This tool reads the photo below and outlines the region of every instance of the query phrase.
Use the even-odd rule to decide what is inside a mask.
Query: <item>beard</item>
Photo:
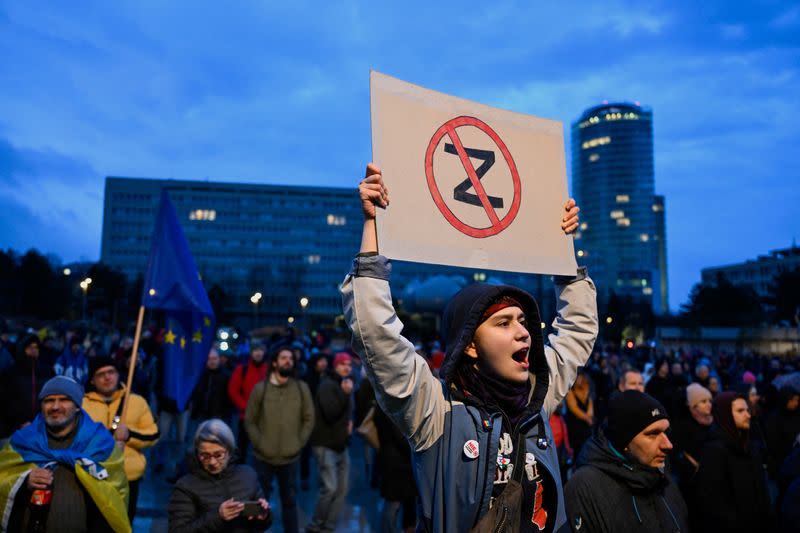
[[[72,415],[67,417],[63,421],[55,422],[51,422],[46,416],[45,419],[46,425],[48,430],[54,433],[58,433],[71,425],[75,422],[80,411],[76,410]]]
[[[289,367],[279,367],[278,370],[278,374],[282,377],[290,377],[293,373],[293,368]]]

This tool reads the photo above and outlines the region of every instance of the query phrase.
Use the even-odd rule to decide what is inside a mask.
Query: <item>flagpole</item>
[[[126,393],[124,399],[123,408],[120,420],[123,424],[124,423],[130,398],[132,393],[132,383],[137,362],[138,352],[145,309],[144,305],[141,305],[139,309],[131,357],[129,365],[126,389]]]

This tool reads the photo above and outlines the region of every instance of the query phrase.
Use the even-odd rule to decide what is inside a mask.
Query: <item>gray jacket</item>
[[[389,284],[390,265],[385,257],[356,257],[353,269],[342,285],[343,304],[346,318],[353,335],[353,347],[364,361],[368,378],[373,385],[378,403],[408,439],[412,447],[416,481],[422,504],[421,523],[425,530],[440,532],[467,532],[489,508],[494,478],[494,466],[503,427],[500,413],[483,413],[477,408],[454,399],[441,381],[433,376],[426,361],[416,353],[413,344],[400,335],[403,327],[393,308]],[[577,369],[589,358],[598,330],[595,286],[585,272],[566,283],[557,286],[558,315],[553,324],[556,333],[550,335],[544,351],[549,373],[532,388],[532,397],[539,397],[536,420],[529,419],[520,426],[526,433],[526,451],[534,455],[537,462],[551,473],[558,488],[558,505],[555,530],[567,529],[556,450],[547,420],[569,390],[577,374]],[[480,451],[477,458],[471,459],[464,455],[464,443],[476,440]]]

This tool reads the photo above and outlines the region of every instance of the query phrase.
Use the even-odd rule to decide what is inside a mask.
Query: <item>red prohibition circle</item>
[[[425,163],[425,170],[428,186],[433,200],[444,217],[457,230],[469,236],[476,238],[483,238],[495,235],[506,229],[513,221],[518,213],[521,202],[521,183],[518,171],[510,152],[500,137],[489,125],[474,117],[461,116],[445,122],[433,135],[426,150]],[[461,221],[450,209],[446,204],[439,190],[433,171],[433,158],[435,151],[445,134],[451,138],[474,189],[489,218],[491,226],[482,228],[476,228]],[[479,129],[489,136],[499,149],[510,169],[514,188],[514,194],[511,206],[507,214],[500,220],[490,204],[486,193],[465,151],[458,135],[456,129],[463,126],[473,126]]]

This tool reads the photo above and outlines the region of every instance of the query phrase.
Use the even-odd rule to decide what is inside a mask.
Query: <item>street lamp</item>
[[[262,292],[255,292],[250,298],[251,303],[254,305],[254,327],[256,327],[259,319],[258,315],[259,305],[260,301],[262,297]]]
[[[83,293],[82,306],[82,320],[86,319],[87,295],[87,293],[89,286],[92,282],[92,278],[88,277],[83,280],[79,284],[81,289]]]
[[[299,301],[301,308],[302,312],[303,324],[303,329],[306,330],[308,329],[306,310],[310,302],[309,298],[305,296],[302,296]]]

